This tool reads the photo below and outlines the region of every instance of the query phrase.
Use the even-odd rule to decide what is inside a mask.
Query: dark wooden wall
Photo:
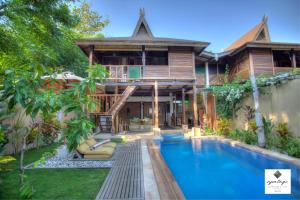
[[[272,53],[271,49],[251,49],[250,51],[252,55],[253,63],[253,64],[255,75],[266,74],[272,74],[273,72],[273,62]]]
[[[169,57],[170,77],[173,78],[193,78],[194,74],[194,58],[192,50],[184,49],[170,49],[169,52]]]
[[[230,65],[229,63],[230,69],[230,79],[234,79],[237,75],[238,76],[243,79],[248,79],[249,75],[249,65],[250,67],[249,53],[248,51],[244,51],[237,54],[230,59]]]

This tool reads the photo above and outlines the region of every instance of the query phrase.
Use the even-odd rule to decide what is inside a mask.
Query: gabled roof
[[[85,38],[76,40],[75,43],[84,51],[88,51],[89,46],[93,45],[94,46],[102,47],[113,46],[134,46],[134,47],[143,45],[153,47],[153,46],[160,47],[191,47],[195,49],[195,51],[200,52],[210,44],[208,42],[204,42],[192,40],[180,39],[171,38],[155,37],[152,33],[148,24],[145,18],[145,14],[144,9],[141,9],[139,18],[132,36],[128,37],[118,37],[96,38]]]
[[[249,31],[225,49],[225,51],[229,51],[240,47],[246,43],[248,42],[259,41],[271,42],[269,33],[268,29],[267,20],[268,20],[267,16],[264,16],[261,22],[254,27]]]
[[[153,35],[147,22],[145,18],[145,13],[143,8],[141,9],[140,10],[140,16],[133,33],[132,36],[132,37],[137,38],[153,38]]]

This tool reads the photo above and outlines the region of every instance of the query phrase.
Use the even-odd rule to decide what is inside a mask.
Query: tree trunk
[[[21,171],[20,180],[21,184],[23,184],[24,178],[23,180],[24,174],[24,162],[23,164],[24,158],[24,152],[26,148],[26,137],[22,138],[22,143],[20,155],[20,173]]]
[[[252,87],[254,104],[255,104],[255,118],[256,122],[257,130],[256,129],[258,140],[258,145],[261,147],[265,147],[265,135],[263,127],[262,116],[259,107],[259,93],[258,89],[254,72],[252,56],[251,51],[250,53],[250,79]]]

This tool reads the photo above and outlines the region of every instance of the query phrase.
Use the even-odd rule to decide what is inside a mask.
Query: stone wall
[[[286,83],[281,84],[277,86],[270,86],[263,89],[263,92],[260,93],[260,108],[262,113],[267,119],[271,119],[273,123],[278,124],[276,123],[286,122],[290,130],[294,136],[300,137],[300,78],[298,77],[297,79],[291,80]],[[233,121],[234,128],[245,128],[246,120],[244,112],[241,108],[237,113],[237,115]],[[251,94],[249,97],[245,98],[241,104],[243,106],[248,105],[254,108],[254,103]]]

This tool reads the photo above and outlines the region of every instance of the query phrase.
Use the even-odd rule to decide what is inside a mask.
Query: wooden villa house
[[[282,71],[288,71],[300,67],[300,44],[275,43],[270,40],[266,17],[256,26],[221,53],[212,54],[204,50],[210,43],[183,39],[163,38],[154,36],[145,18],[144,10],[141,10],[139,19],[131,37],[122,37],[82,39],[77,40],[76,43],[88,57],[90,65],[98,63],[103,65],[107,69],[109,76],[103,84],[105,88],[103,92],[91,95],[97,103],[97,109],[90,114],[101,131],[109,131],[116,132],[129,130],[134,131],[158,130],[160,128],[187,125],[197,127],[205,122],[207,126],[214,127],[216,118],[214,97],[206,89],[211,85],[222,84],[226,69],[229,69],[231,78],[238,76],[247,79],[251,71],[257,75],[262,73],[273,74]]]

